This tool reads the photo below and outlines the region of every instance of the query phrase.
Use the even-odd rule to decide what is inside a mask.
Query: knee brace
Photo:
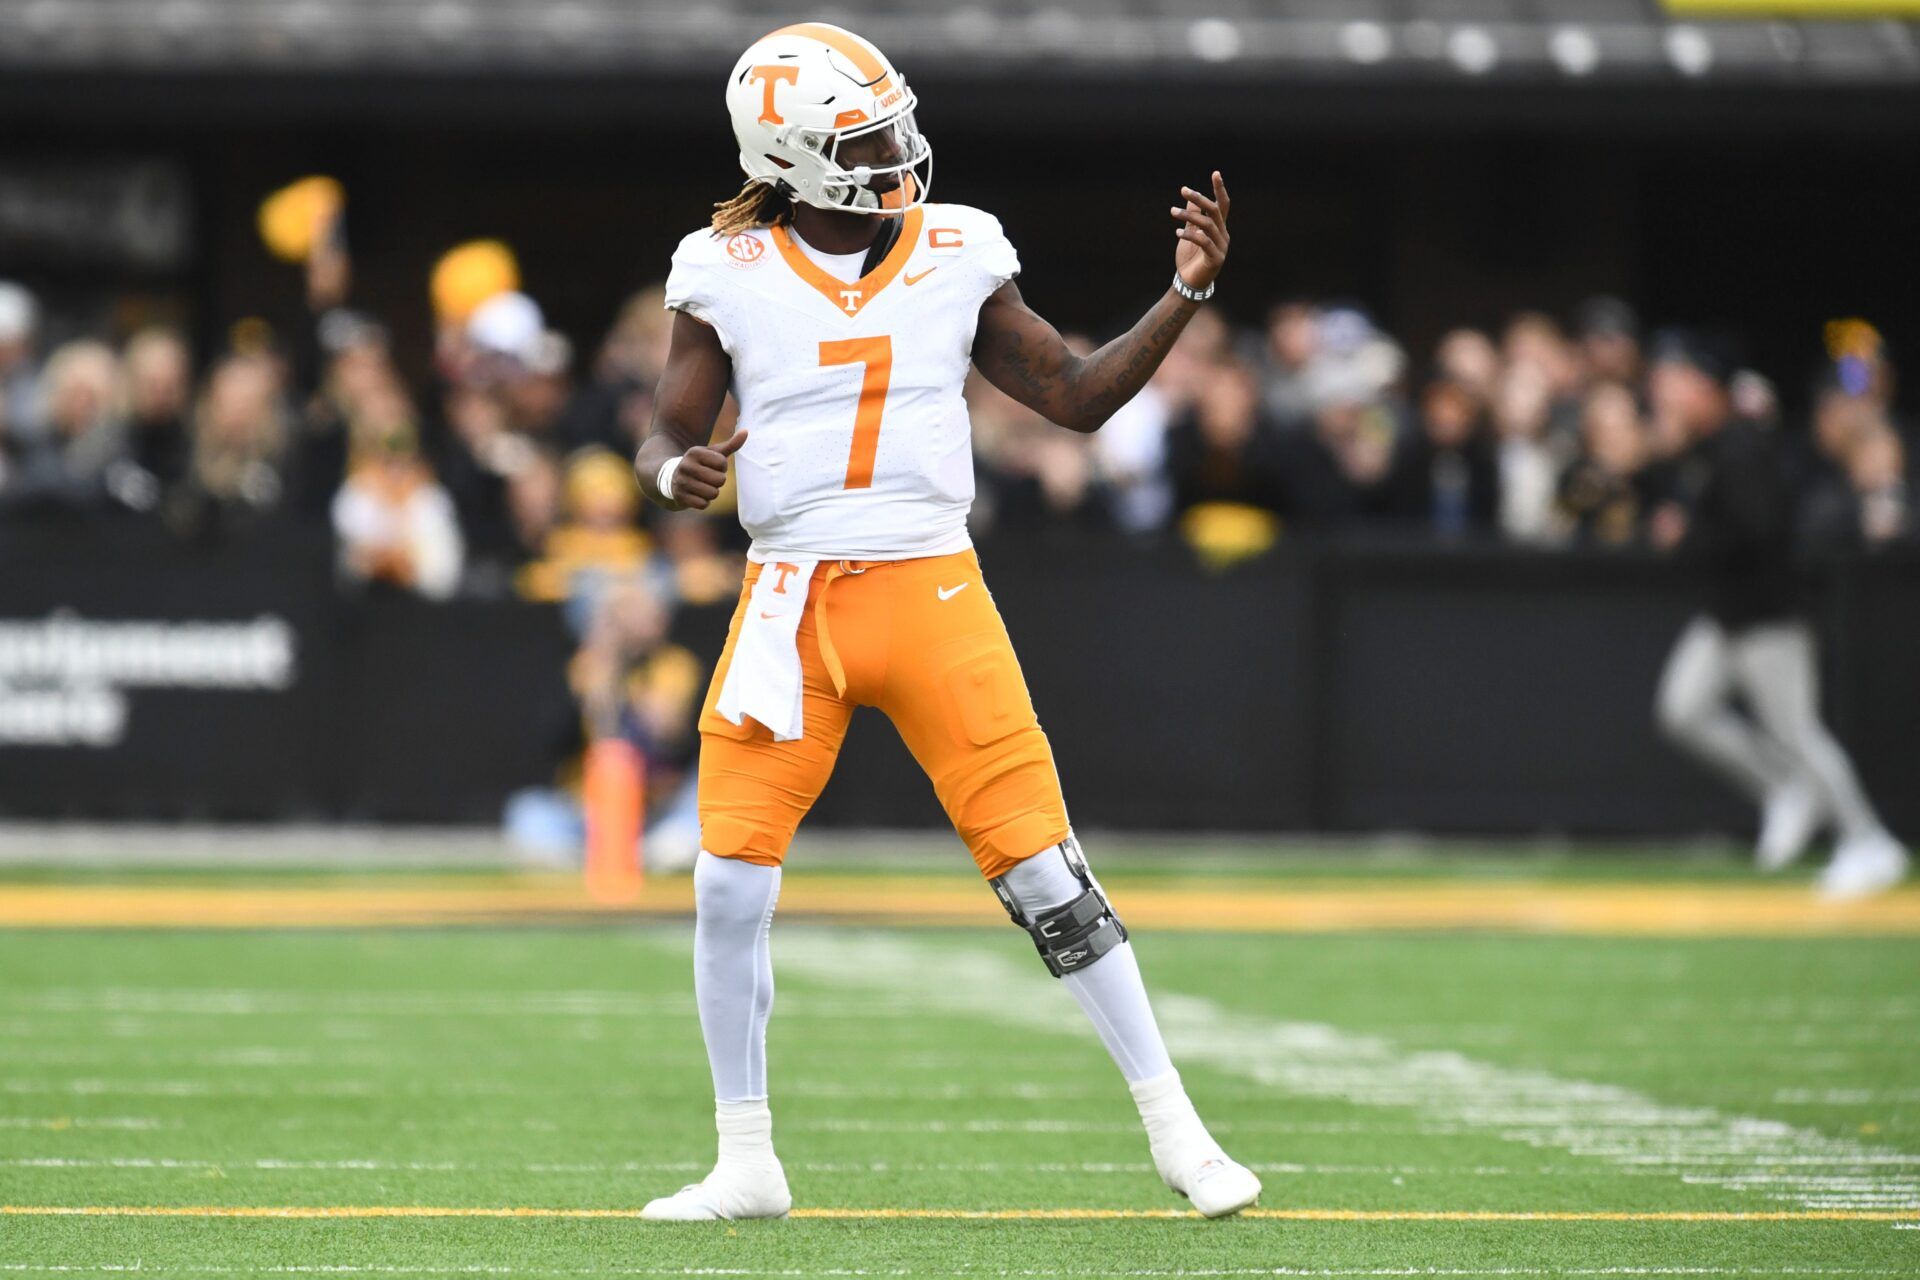
[[[1058,847],[1083,890],[1080,895],[1066,903],[1037,912],[1030,918],[1021,908],[1002,875],[989,882],[1015,924],[1029,932],[1048,971],[1057,978],[1088,967],[1128,939],[1128,933],[1089,874],[1077,840],[1071,834]]]

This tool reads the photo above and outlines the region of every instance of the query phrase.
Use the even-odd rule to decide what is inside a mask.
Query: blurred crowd
[[[583,353],[547,325],[504,246],[480,241],[451,252],[434,274],[438,337],[431,370],[397,369],[383,322],[345,305],[345,264],[308,260],[312,323],[296,334],[236,324],[224,349],[198,359],[179,331],[148,327],[114,341],[84,336],[41,350],[38,301],[20,286],[0,281],[0,518],[113,513],[143,517],[183,538],[217,536],[276,520],[331,528],[344,582],[435,597],[516,595],[567,604],[582,635],[605,584],[640,574],[667,600],[724,601],[738,582],[740,538],[731,520],[646,509],[627,461],[646,429],[670,329],[658,286],[632,296],[596,349]],[[1488,538],[1541,546],[1656,545],[1672,467],[1687,447],[1688,380],[1662,375],[1678,364],[1722,387],[1730,412],[1774,427],[1794,477],[1801,543],[1812,550],[1869,549],[1918,541],[1906,437],[1893,414],[1894,372],[1876,332],[1862,320],[1831,324],[1804,421],[1784,421],[1775,385],[1707,335],[1666,331],[1645,335],[1626,303],[1599,297],[1568,319],[1523,312],[1496,332],[1457,328],[1416,361],[1357,308],[1298,300],[1275,305],[1262,332],[1234,332],[1213,309],[1200,313],[1148,387],[1092,437],[1055,429],[975,377],[968,390],[976,423],[980,531],[1078,526],[1138,536],[1172,528],[1208,554],[1230,558],[1289,537],[1388,532],[1444,543]]]
[[[41,301],[21,285],[0,280],[0,521],[125,520],[181,540],[236,538],[273,523],[329,532],[341,583],[350,590],[441,599],[520,597],[559,604],[580,645],[571,673],[581,746],[615,740],[633,749],[649,811],[694,840],[690,779],[704,667],[668,637],[680,606],[726,606],[738,590],[745,548],[726,492],[711,513],[667,513],[643,503],[628,461],[647,429],[671,331],[659,285],[632,295],[596,347],[582,348],[549,326],[507,245],[476,240],[447,252],[427,283],[437,334],[428,368],[399,368],[384,318],[352,306],[352,262],[339,231],[340,192],[311,178],[271,197],[260,214],[267,247],[305,273],[307,312],[295,323],[236,322],[216,350],[194,351],[181,330],[160,326],[51,341]],[[1495,331],[1455,328],[1427,352],[1409,353],[1357,306],[1295,298],[1273,306],[1259,331],[1235,331],[1215,308],[1201,311],[1145,390],[1090,437],[1054,428],[975,377],[968,389],[976,430],[976,531],[1020,535],[1069,526],[1133,538],[1172,532],[1216,566],[1260,552],[1283,539],[1392,536],[1441,545],[1497,540],[1541,547],[1671,546],[1675,476],[1703,407],[1767,424],[1793,474],[1800,545],[1816,553],[1920,545],[1905,432],[1894,411],[1895,376],[1879,334],[1863,320],[1834,321],[1817,346],[1807,412],[1785,415],[1776,386],[1710,334],[1644,330],[1626,302],[1596,297],[1565,317],[1523,312]],[[592,808],[578,784],[518,800],[511,819],[529,843],[572,849]]]
[[[1674,328],[1646,333],[1628,303],[1601,296],[1563,321],[1542,311],[1517,314],[1496,331],[1455,328],[1418,360],[1354,306],[1290,299],[1272,307],[1260,332],[1234,332],[1214,310],[1200,312],[1147,389],[1091,438],[1055,430],[983,383],[974,388],[975,423],[983,468],[981,521],[1010,527],[1061,520],[1143,534],[1170,525],[1205,554],[1222,560],[1265,549],[1282,536],[1410,537],[1434,545],[1491,540],[1542,547],[1664,547],[1676,497],[1675,471],[1693,441],[1686,423],[1703,410],[1756,421],[1776,432],[1799,508],[1794,517],[1802,546],[1814,553],[1920,544],[1905,438],[1894,415],[1894,371],[1877,330],[1862,320],[1835,321],[1817,358],[1807,422],[1789,421],[1773,381],[1739,363],[1737,347],[1723,335]]]

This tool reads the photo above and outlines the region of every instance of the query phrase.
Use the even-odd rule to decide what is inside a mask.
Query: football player
[[[1221,1150],[1196,1113],[1162,1042],[1125,929],[1088,867],[1071,829],[1050,749],[966,531],[974,480],[964,383],[971,364],[1008,395],[1066,428],[1091,433],[1141,389],[1213,288],[1227,254],[1229,197],[1219,173],[1170,209],[1177,240],[1170,288],[1126,334],[1081,358],[1021,299],[1018,256],[994,216],[967,206],[928,203],[932,148],[914,124],[915,96],[898,70],[866,39],[822,22],[776,30],[750,47],[730,73],[725,95],[747,183],[674,252],[666,303],[676,314],[651,431],[635,460],[647,496],[669,508],[705,508],[737,467],[739,517],[752,538],[745,587],[700,717],[699,803],[702,846],[696,865],[695,989],[716,1092],[719,1161],[704,1180],[645,1206],[649,1219],[736,1219],[785,1215],[792,1199],[772,1143],[764,1039],[774,988],[767,941],[789,840],[829,777],[855,706],[876,706],[893,721],[1002,904],[1081,1004],[1131,1087],[1162,1179],[1208,1217],[1231,1214],[1255,1202],[1260,1182]],[[709,441],[729,389],[739,404],[739,429],[718,445]]]

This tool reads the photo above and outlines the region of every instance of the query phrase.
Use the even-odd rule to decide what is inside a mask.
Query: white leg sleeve
[[[1129,1083],[1147,1080],[1171,1071],[1172,1065],[1153,1014],[1131,943],[1123,943],[1084,969],[1065,975],[1062,980],[1089,1017],[1114,1060]],[[1084,889],[1057,848],[1049,848],[1015,866],[1003,879],[1022,911],[1029,916],[1079,898]]]
[[[1752,799],[1759,800],[1791,779],[1794,771],[1779,749],[1729,708],[1726,700],[1736,673],[1725,630],[1707,617],[1697,617],[1682,634],[1663,670],[1657,702],[1658,724],[1670,739],[1721,774]]]
[[[774,995],[769,943],[770,927],[781,883],[781,869],[717,857],[702,850],[695,864],[696,923],[694,953],[696,995],[717,1101],[724,1110],[728,1104],[767,1098],[765,1036]]]
[[[1797,622],[1751,629],[1733,642],[1735,665],[1743,692],[1768,733],[1782,744],[1805,776],[1811,779],[1847,839],[1869,836],[1882,830],[1880,820],[1863,792],[1850,759],[1819,718],[1817,652],[1810,626]]]

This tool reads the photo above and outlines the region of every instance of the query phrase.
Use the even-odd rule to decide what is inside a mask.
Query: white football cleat
[[[1908,854],[1890,834],[1883,831],[1842,841],[1819,880],[1819,892],[1828,901],[1845,901],[1863,898],[1891,889],[1907,876],[1910,863]]]
[[[1260,1181],[1250,1170],[1230,1159],[1196,1118],[1194,1124],[1176,1139],[1152,1145],[1154,1163],[1167,1187],[1189,1200],[1204,1217],[1215,1218],[1231,1215],[1253,1204],[1262,1190]]]
[[[688,1185],[673,1195],[656,1199],[643,1206],[641,1218],[654,1221],[688,1221],[733,1220],[786,1217],[793,1205],[783,1169],[776,1159],[771,1165],[720,1164],[701,1182]]]
[[[1773,789],[1765,800],[1761,833],[1756,850],[1756,865],[1763,872],[1779,871],[1797,861],[1806,851],[1824,818],[1824,807],[1813,789],[1803,781],[1795,780]]]
[[[1207,1218],[1219,1218],[1234,1214],[1254,1204],[1263,1188],[1255,1173],[1220,1153],[1189,1166],[1165,1178],[1169,1186],[1189,1200],[1197,1211]]]

